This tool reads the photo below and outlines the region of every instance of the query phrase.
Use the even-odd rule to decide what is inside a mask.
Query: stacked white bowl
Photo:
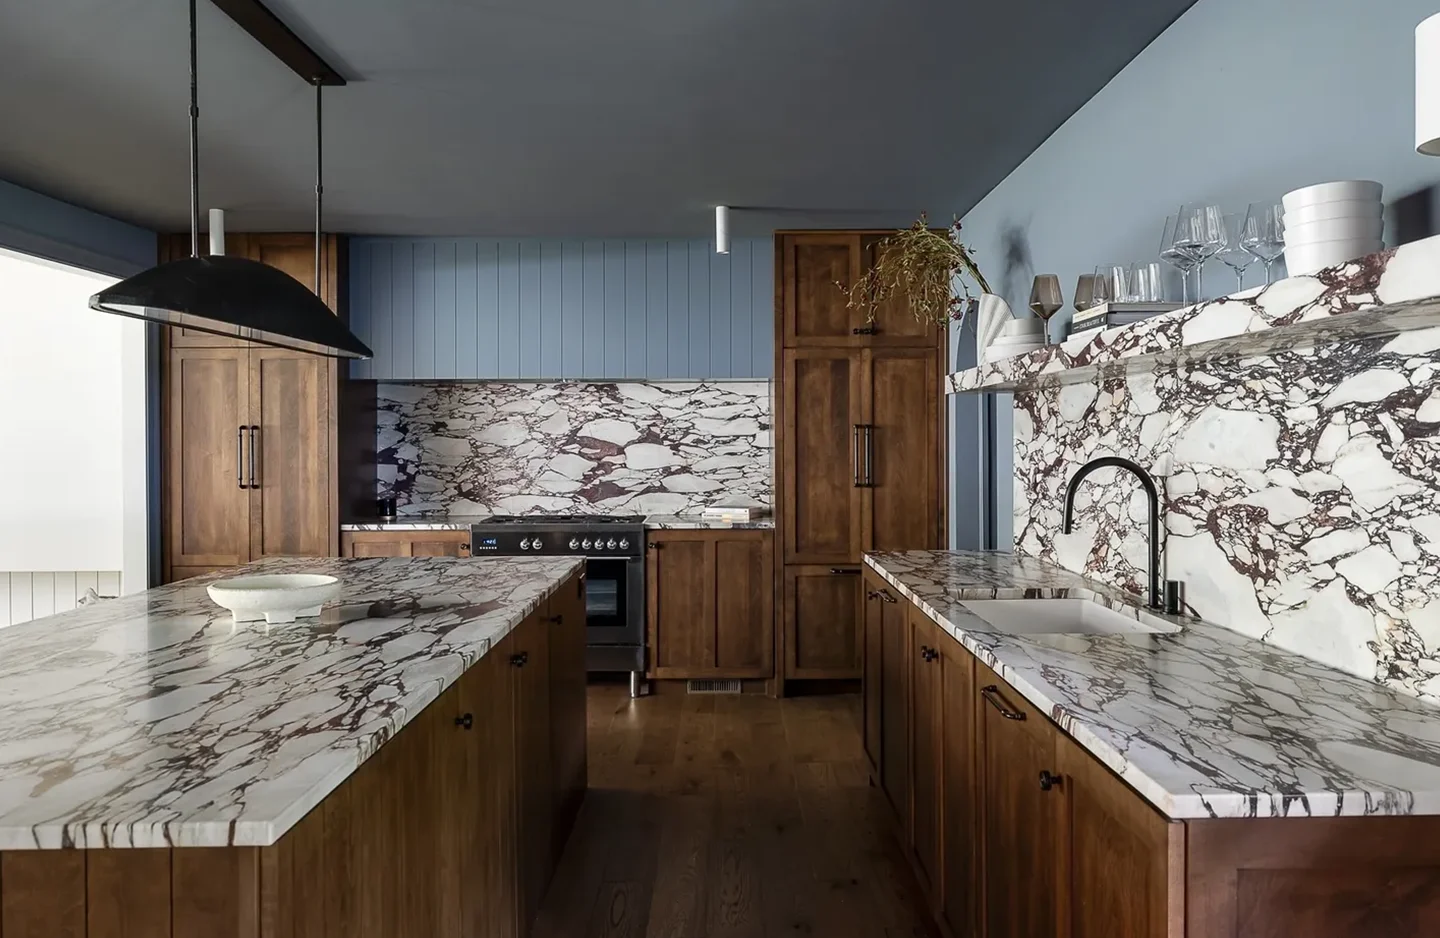
[[[999,336],[994,339],[986,350],[985,361],[991,362],[1026,353],[1045,346],[1046,342],[1046,321],[1037,318],[1008,319]]]
[[[1296,190],[1284,195],[1285,261],[1290,276],[1307,275],[1382,250],[1383,220],[1382,186],[1378,182],[1353,180],[1320,184]]]

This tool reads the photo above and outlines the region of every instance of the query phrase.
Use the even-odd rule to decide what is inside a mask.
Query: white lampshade
[[[1423,21],[1416,29],[1416,151],[1425,155],[1440,156],[1440,14],[1436,14]]]

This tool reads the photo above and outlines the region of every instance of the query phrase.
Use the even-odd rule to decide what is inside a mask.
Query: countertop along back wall
[[[554,379],[769,379],[773,372],[773,244],[771,238],[735,238],[730,255],[716,255],[711,240],[579,240],[357,237],[350,240],[351,327],[375,352],[374,360],[352,363],[352,377],[392,381],[451,379],[549,380]]]
[[[1345,178],[1369,178],[1384,182],[1388,199],[1440,181],[1440,160],[1415,155],[1413,138],[1414,26],[1440,8],[1434,0],[1200,0],[963,218],[965,233],[989,279],[1017,311],[1025,310],[1034,273],[1058,273],[1068,302],[1077,276],[1098,264],[1155,258],[1164,217],[1183,202],[1207,199],[1234,209],[1306,184]],[[1001,396],[996,450],[998,543],[1011,543],[1012,490],[1011,399]],[[1233,287],[1233,273],[1214,263],[1205,272],[1210,293],[1221,295]],[[1263,283],[1253,268],[1247,284]]]

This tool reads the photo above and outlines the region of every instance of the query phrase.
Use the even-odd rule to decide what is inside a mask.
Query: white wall
[[[1345,178],[1372,178],[1385,183],[1388,199],[1440,181],[1440,160],[1415,155],[1413,138],[1414,26],[1440,8],[1440,0],[1200,0],[964,217],[964,230],[990,280],[1016,310],[1024,311],[1034,273],[1059,273],[1068,300],[1077,276],[1098,264],[1154,258],[1164,217],[1182,203],[1205,199],[1242,210],[1249,201],[1275,197],[1305,184]],[[1011,492],[1010,404],[1001,397],[998,452],[1000,545],[1010,543]],[[1213,264],[1206,275],[1211,294],[1234,281],[1227,268]]]
[[[137,457],[142,481],[139,529],[130,529],[132,566],[137,534],[143,562],[144,524],[143,324],[89,310],[87,297],[115,279],[0,250],[0,450],[0,490],[6,503],[0,510],[0,571],[110,571],[126,569],[126,479],[132,478]],[[134,426],[135,349],[141,349],[138,380],[141,396],[138,450]]]

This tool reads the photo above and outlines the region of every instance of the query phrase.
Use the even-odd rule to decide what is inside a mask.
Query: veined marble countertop
[[[472,516],[460,515],[432,515],[409,518],[403,516],[393,521],[371,520],[341,524],[340,529],[344,531],[412,531],[467,530],[474,524],[486,521],[491,516],[483,515]],[[695,515],[650,515],[644,517],[644,528],[653,529],[774,529],[774,521],[771,517],[740,523],[728,523]],[[536,515],[536,520],[544,520],[544,515]]]
[[[316,572],[340,576],[345,591],[320,617],[288,625],[236,624],[205,594],[204,585],[224,575],[201,577],[0,630],[0,849],[268,845],[277,840],[582,566],[572,558],[276,559],[248,565],[244,572]]]
[[[1136,613],[1135,602],[1104,586],[1035,559],[1000,553],[920,551],[866,555],[865,562],[996,672],[1170,818],[1440,814],[1440,708],[1214,625],[1177,618],[1185,630],[1172,634],[1122,635],[1006,635],[961,606],[964,599],[1090,597],[1118,611]]]

